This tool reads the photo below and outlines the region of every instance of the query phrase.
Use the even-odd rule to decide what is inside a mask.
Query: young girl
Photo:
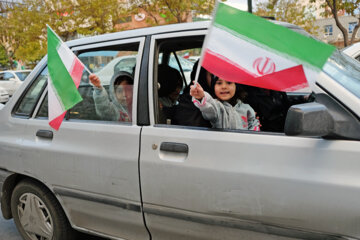
[[[121,71],[113,76],[110,82],[109,95],[101,84],[99,77],[92,73],[89,77],[90,82],[94,85],[93,100],[94,98],[96,112],[99,117],[103,120],[113,121],[130,122],[132,118],[132,106],[133,84],[133,79],[131,75],[126,72]]]
[[[215,95],[217,99],[213,99],[208,93],[203,90],[199,83],[190,87],[190,94],[193,98],[194,105],[199,108],[204,118],[210,121],[213,128],[234,129],[245,129],[249,130],[260,131],[260,126],[259,122],[256,118],[255,113],[251,106],[242,102],[238,97],[236,85],[234,82],[229,82],[222,79],[217,79],[213,85]]]

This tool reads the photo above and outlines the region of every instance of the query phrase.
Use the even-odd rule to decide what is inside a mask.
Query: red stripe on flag
[[[271,89],[279,91],[289,92],[297,90],[304,88],[309,87],[304,71],[302,65],[299,65],[294,67],[282,70],[282,71],[275,72],[271,74],[265,75],[256,79],[256,81],[259,81],[263,83],[265,88]]]
[[[240,66],[228,59],[222,56],[218,56],[212,52],[207,50],[205,53],[204,58],[202,65],[205,68],[210,72],[223,79],[229,81],[252,86],[274,90],[279,91],[294,91],[308,86],[306,78],[302,65],[300,65],[270,74],[262,76],[256,76],[247,71]]]
[[[60,115],[52,120],[52,121],[49,122],[49,124],[53,129],[58,130],[62,122],[64,117],[65,117],[66,111]]]
[[[74,82],[76,87],[78,88],[79,84],[80,84],[81,78],[83,74],[84,66],[76,56],[73,63],[73,64],[70,70],[70,74]]]

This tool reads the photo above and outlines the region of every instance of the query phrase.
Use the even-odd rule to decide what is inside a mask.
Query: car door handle
[[[162,144],[161,142],[160,150],[163,151],[173,152],[180,153],[188,153],[188,145],[186,144],[181,143],[167,142],[163,142]]]
[[[36,132],[36,136],[39,137],[51,139],[53,138],[53,132],[50,130],[39,130]]]

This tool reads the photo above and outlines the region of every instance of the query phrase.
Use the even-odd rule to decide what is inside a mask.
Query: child
[[[93,97],[95,104],[96,112],[99,117],[103,120],[115,121],[126,122],[130,122],[132,117],[132,106],[133,84],[133,78],[129,73],[125,72],[120,72],[114,76],[110,82],[109,95],[101,84],[100,80],[95,74],[91,74],[89,77],[90,82],[94,85],[94,90]]]
[[[190,94],[193,98],[194,105],[199,108],[204,118],[210,121],[213,128],[234,129],[245,129],[249,130],[260,131],[260,126],[259,122],[256,118],[255,113],[251,106],[242,102],[238,96],[239,92],[234,82],[229,82],[222,79],[216,79],[213,85],[214,92],[217,99],[213,99],[208,93],[203,90],[199,83],[190,87]]]

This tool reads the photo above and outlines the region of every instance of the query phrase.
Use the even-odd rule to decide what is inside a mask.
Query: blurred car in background
[[[356,43],[355,43],[343,49],[342,48],[342,52],[351,57],[359,61],[360,61],[360,42]]]
[[[0,87],[4,88],[8,93],[11,97],[14,93],[20,86],[29,74],[30,74],[31,70],[17,70],[11,71],[13,70],[10,70],[6,71],[1,71],[0,74]]]
[[[111,79],[114,75],[115,74],[121,71],[125,71],[133,75],[136,63],[136,55],[128,55],[130,56],[125,56],[117,57],[112,60],[108,63],[100,70],[95,72],[95,73],[100,79],[103,85],[107,85],[109,84]]]
[[[6,103],[9,99],[9,95],[8,93],[4,88],[0,87],[0,104],[2,103]]]

